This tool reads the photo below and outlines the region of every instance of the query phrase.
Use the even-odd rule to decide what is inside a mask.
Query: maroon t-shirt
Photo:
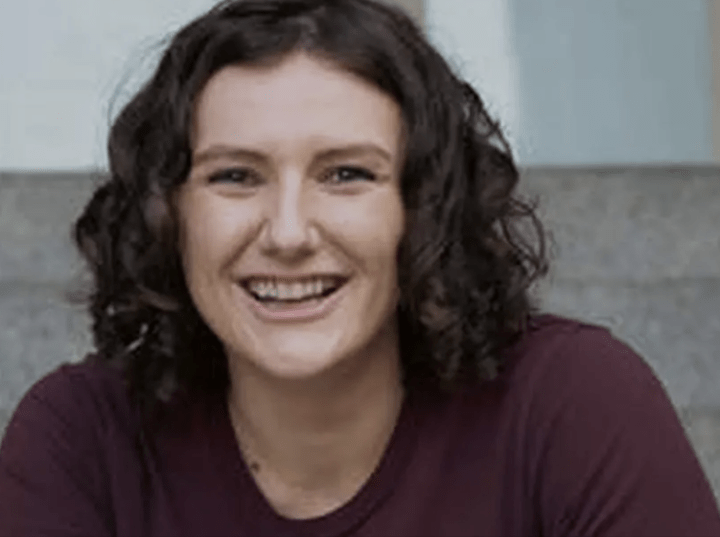
[[[409,391],[387,451],[375,472],[353,499],[336,511],[314,520],[290,520],[275,513],[255,484],[239,452],[224,404],[192,405],[182,426],[163,428],[152,441],[143,437],[118,374],[97,362],[63,366],[37,383],[22,400],[7,428],[0,452],[0,534],[14,536],[122,535],[381,536],[543,535],[720,536],[720,517],[712,492],[662,386],[642,359],[602,329],[550,316],[536,318],[528,335],[509,351],[510,366],[498,382],[468,388],[449,397],[426,388]]]

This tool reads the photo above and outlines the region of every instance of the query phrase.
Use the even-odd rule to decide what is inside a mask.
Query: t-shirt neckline
[[[214,439],[209,446],[211,458],[215,460],[229,490],[229,498],[237,498],[237,509],[242,512],[242,524],[247,527],[250,534],[257,535],[329,536],[346,534],[366,520],[392,492],[410,459],[410,452],[415,446],[419,423],[417,390],[408,390],[404,398],[398,418],[385,451],[377,467],[357,493],[341,507],[325,515],[309,519],[291,519],[278,514],[272,507],[259,488],[241,454],[231,422],[228,408],[224,398],[218,402],[220,408],[214,426],[216,430],[207,437]],[[235,507],[231,502],[230,509]]]

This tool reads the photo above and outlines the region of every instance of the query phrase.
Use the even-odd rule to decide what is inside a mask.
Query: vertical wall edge
[[[708,0],[709,17],[710,27],[710,34],[712,81],[712,123],[713,159],[716,163],[720,163],[720,1],[714,0]]]

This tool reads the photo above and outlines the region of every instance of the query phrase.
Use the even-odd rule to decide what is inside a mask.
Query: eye
[[[261,176],[252,170],[247,168],[229,168],[216,172],[209,176],[208,181],[210,183],[236,184],[245,187],[252,187],[257,186],[263,182],[263,180]]]
[[[332,183],[347,183],[359,181],[373,181],[376,179],[376,175],[372,172],[364,168],[351,166],[345,166],[332,169],[328,175],[328,181]]]

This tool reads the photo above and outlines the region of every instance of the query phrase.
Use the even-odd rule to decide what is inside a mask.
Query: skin
[[[228,404],[241,453],[256,471],[253,475],[262,493],[279,513],[295,519],[322,515],[344,504],[360,489],[379,462],[396,422],[403,397],[396,320],[398,295],[396,255],[405,224],[399,177],[403,159],[401,111],[392,98],[357,76],[300,52],[270,66],[228,66],[212,76],[197,99],[192,136],[193,168],[178,196],[182,256],[187,284],[198,311],[224,345],[232,381]],[[241,281],[252,274],[275,275],[288,278],[319,273],[341,274],[349,278],[335,309],[318,320],[274,321],[259,317]]]

